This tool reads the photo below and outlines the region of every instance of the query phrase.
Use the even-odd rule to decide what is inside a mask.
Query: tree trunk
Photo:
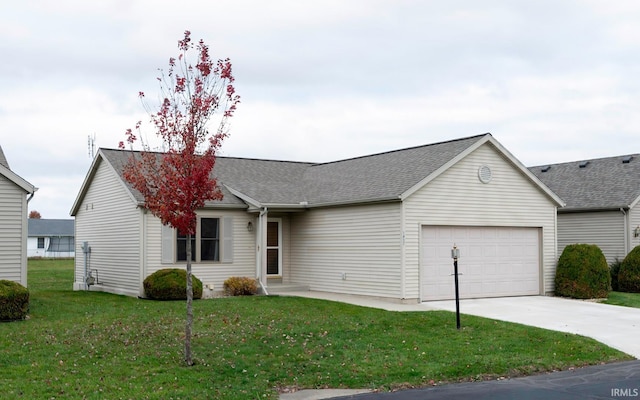
[[[187,234],[186,251],[186,256],[187,260],[186,269],[186,291],[187,299],[186,308],[187,314],[185,330],[185,362],[188,367],[193,365],[191,350],[191,342],[193,319],[193,311],[192,307],[193,299],[192,274],[191,269],[192,249],[191,240],[192,234]]]

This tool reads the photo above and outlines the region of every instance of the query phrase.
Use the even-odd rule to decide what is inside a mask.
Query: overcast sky
[[[148,118],[136,94],[157,95],[158,68],[166,68],[169,57],[177,55],[177,41],[188,28],[195,40],[202,38],[210,47],[213,58],[231,58],[242,103],[231,121],[231,135],[222,146],[222,154],[229,156],[322,162],[336,160],[490,132],[519,160],[528,166],[640,152],[638,137],[640,93],[640,1],[511,1],[295,0],[285,1],[41,0],[3,1],[0,10],[0,143],[13,171],[40,189],[29,205],[45,218],[69,218],[69,211],[91,163],[87,146],[87,135],[95,135],[97,147],[116,148],[126,129]]]

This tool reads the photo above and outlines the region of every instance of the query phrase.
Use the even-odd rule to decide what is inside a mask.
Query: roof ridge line
[[[492,137],[491,133],[487,132],[487,133],[454,139],[438,142],[420,145],[413,146],[371,154],[353,157],[321,163],[317,163],[311,166],[320,166],[338,163],[371,157],[376,156],[404,151],[409,150],[428,147],[445,144],[457,142],[471,139],[484,137],[488,135]]]
[[[536,165],[527,168],[537,168],[549,166],[556,166],[570,164],[578,163],[587,161],[592,162],[592,161],[609,160],[630,156],[635,156],[640,157],[640,153],[631,153],[627,154],[623,154],[614,156],[583,159],[579,159],[571,161],[555,163],[551,163]]]

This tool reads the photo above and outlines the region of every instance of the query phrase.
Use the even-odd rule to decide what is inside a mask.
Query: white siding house
[[[28,232],[27,247],[28,257],[61,258],[71,258],[75,256],[74,235],[74,220],[68,219],[36,219],[30,218],[28,221]]]
[[[462,252],[461,262],[469,279],[462,277],[463,297],[477,297],[542,294],[553,292],[557,241],[556,208],[564,203],[489,134],[321,164],[219,157],[213,173],[221,184],[225,199],[207,204],[198,214],[198,232],[193,242],[196,250],[193,271],[210,293],[221,289],[223,281],[231,276],[255,276],[266,293],[278,291],[285,284],[312,290],[391,298],[402,302],[452,298],[451,259],[444,257],[455,243]],[[132,152],[100,149],[70,213],[76,218],[76,288],[144,296],[141,281],[159,268],[184,265],[183,240],[144,210],[143,198],[122,179],[122,167]],[[92,269],[96,269],[99,283],[89,288],[85,281]],[[83,242],[90,251],[83,257]]]
[[[27,286],[27,224],[28,202],[37,189],[12,171],[3,152],[0,147],[0,221],[3,221],[0,225],[0,280],[11,280]]]
[[[560,255],[567,245],[578,243],[594,244],[600,247],[609,263],[625,257],[631,249],[640,244],[640,168],[640,154],[628,155],[532,167],[531,171],[566,202],[566,206],[558,210],[558,251]]]

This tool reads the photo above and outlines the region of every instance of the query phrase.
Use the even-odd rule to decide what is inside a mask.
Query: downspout
[[[258,273],[258,282],[262,291],[265,295],[269,295],[267,289],[263,281],[264,276],[264,272],[266,268],[264,264],[265,262],[265,257],[262,256],[266,251],[264,247],[266,240],[265,236],[266,228],[265,219],[265,215],[267,215],[268,211],[267,207],[263,207],[263,208],[260,212],[258,222],[259,222],[258,245],[258,261],[257,265]]]
[[[33,191],[27,199],[27,204],[29,204],[29,203],[35,195],[35,190],[34,193]]]
[[[628,220],[629,216],[622,206],[620,209],[623,215],[624,227],[624,250],[625,256],[629,253],[630,241],[629,222]]]

